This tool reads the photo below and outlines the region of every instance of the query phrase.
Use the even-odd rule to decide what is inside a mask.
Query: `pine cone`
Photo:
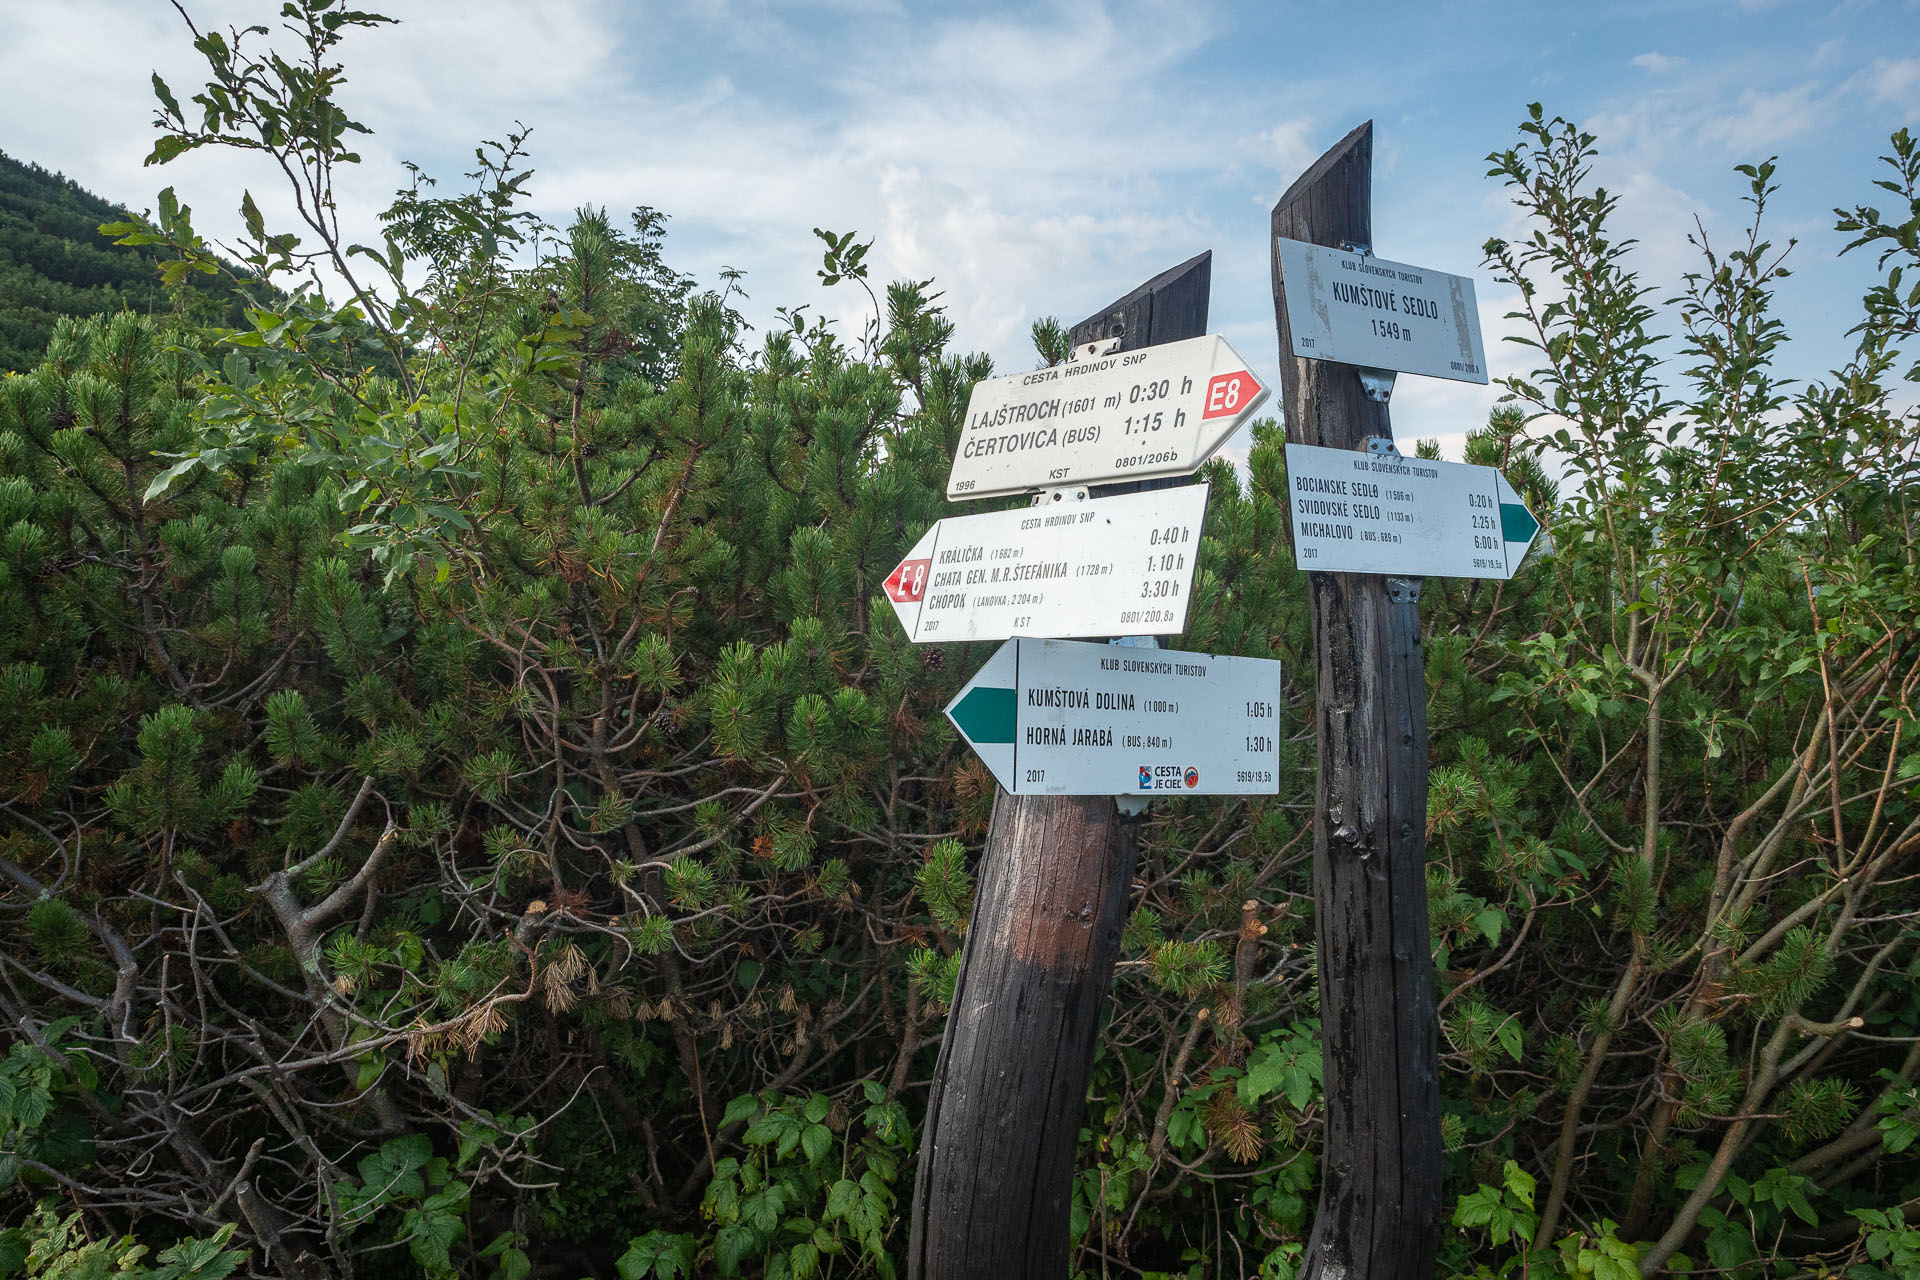
[[[941,671],[944,666],[944,650],[937,646],[928,646],[922,650],[921,657],[922,667],[926,672],[933,673]]]

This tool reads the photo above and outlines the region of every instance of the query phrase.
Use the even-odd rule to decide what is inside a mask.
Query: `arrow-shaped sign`
[[[1303,570],[1505,579],[1514,575],[1540,526],[1506,478],[1494,467],[1290,444],[1286,451],[1296,563]]]
[[[1135,794],[1273,794],[1277,792],[1277,718],[1281,673],[1279,661],[1021,637],[1004,643],[946,708],[951,721],[1009,793],[1068,795]]]
[[[1000,640],[1014,635],[1087,636],[1176,634],[1184,628],[1209,486],[1197,484],[1172,489],[947,518],[930,528],[882,584],[910,638],[917,642]]]
[[[1226,339],[1211,335],[1132,351],[1090,358],[974,384],[947,491],[949,498],[1000,496],[1040,488],[1190,474],[1212,456],[1270,394]]]

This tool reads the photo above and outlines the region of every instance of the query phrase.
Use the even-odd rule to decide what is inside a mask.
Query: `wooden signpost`
[[[1428,746],[1418,578],[1349,572],[1314,572],[1308,577],[1318,666],[1315,715],[1318,745],[1314,867],[1317,964],[1321,993],[1326,1121],[1318,1210],[1302,1267],[1302,1280],[1431,1280],[1438,1238],[1442,1166],[1437,1068],[1437,1029],[1425,876],[1425,835]],[[1388,406],[1376,377],[1374,399],[1354,365],[1297,356],[1288,314],[1282,240],[1371,252],[1371,122],[1348,134],[1284,193],[1272,211],[1273,280],[1287,437],[1291,444],[1366,453],[1370,441],[1393,441]]]
[[[1071,1188],[1078,1134],[1102,1007],[1118,953],[1133,873],[1137,822],[1122,819],[1112,796],[1014,796],[1001,792],[994,806],[959,976],[928,1104],[910,1224],[908,1280],[1056,1280],[1069,1274]],[[1118,352],[1205,335],[1211,254],[1202,254],[1125,296],[1073,329],[1074,344],[1118,337]],[[1132,482],[1102,492],[1130,491],[1181,483],[1174,478]]]

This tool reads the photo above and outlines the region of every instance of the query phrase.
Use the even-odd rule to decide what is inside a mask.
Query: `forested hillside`
[[[188,311],[203,321],[238,324],[239,312],[227,285],[200,277],[179,288],[164,287],[156,269],[160,256],[156,249],[115,245],[98,227],[127,216],[126,210],[89,193],[65,177],[0,153],[0,371],[29,369],[44,352],[59,317],[85,317],[126,308],[144,315]]]
[[[465,185],[402,191],[376,252],[264,224],[249,196],[238,263],[215,259],[170,191],[153,220],[112,215],[114,237],[219,283],[245,272],[283,290],[233,330],[125,311],[61,321],[23,375],[0,379],[0,1275],[483,1277],[893,1277],[994,781],[940,713],[993,646],[908,644],[880,583],[935,518],[980,357],[958,349],[935,281],[871,282],[855,236],[829,235],[821,275],[873,293],[864,336],[801,319],[753,332],[727,280],[708,290],[671,268],[662,215],[581,208],[535,257],[521,137],[507,135]],[[1844,367],[1804,385],[1778,380],[1771,164],[1747,166],[1751,228],[1679,280],[1644,280],[1590,169],[1602,141],[1536,108],[1489,159],[1527,234],[1486,244],[1486,271],[1517,284],[1532,360],[1466,454],[1504,469],[1549,529],[1511,582],[1429,581],[1420,601],[1432,737],[1428,887],[1442,1035],[1448,1276],[1624,1280],[1661,1273],[1891,1280],[1920,1273],[1920,387],[1920,150],[1903,130],[1835,213],[1845,244],[1876,267]],[[1128,925],[1084,1115],[1072,1209],[1076,1276],[1293,1277],[1312,1221],[1323,1119],[1312,857],[1314,653],[1290,544],[1283,436],[1262,422],[1244,472],[1216,460],[1185,648],[1284,661],[1280,794],[1161,801],[1143,823]],[[156,159],[273,139],[327,209],[359,125],[338,93],[342,41],[381,19],[292,0],[306,60],[266,62],[248,41],[201,40],[210,87],[186,110],[162,84]]]

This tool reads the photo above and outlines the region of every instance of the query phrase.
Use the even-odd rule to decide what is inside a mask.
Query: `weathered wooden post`
[[[1210,297],[1211,251],[1204,252],[1158,275],[1076,325],[1070,330],[1070,342],[1077,345],[1118,336],[1123,351],[1205,335]]]
[[[1317,663],[1318,776],[1315,815],[1316,934],[1324,1045],[1326,1120],[1319,1206],[1302,1274],[1309,1280],[1428,1280],[1434,1268],[1441,1194],[1436,1022],[1424,867],[1428,747],[1417,579],[1356,573],[1309,574]],[[1370,439],[1393,439],[1386,401],[1368,398],[1356,366],[1294,357],[1278,244],[1272,258],[1286,429],[1292,443],[1364,451]],[[1271,212],[1272,236],[1361,250],[1371,245],[1371,122],[1354,129],[1289,188]]]
[[[1111,796],[1011,796],[1002,792],[995,802],[958,981],[929,1099],[911,1219],[908,1273],[911,1280],[1058,1280],[1068,1274],[1071,1189],[1077,1138],[1101,1012],[1123,932],[1135,858],[1135,822],[1121,818]],[[1075,344],[1118,336],[1121,351],[1205,335],[1211,259],[1209,252],[1156,277],[1073,328]],[[1156,484],[1147,481],[1101,490],[1120,493]]]

